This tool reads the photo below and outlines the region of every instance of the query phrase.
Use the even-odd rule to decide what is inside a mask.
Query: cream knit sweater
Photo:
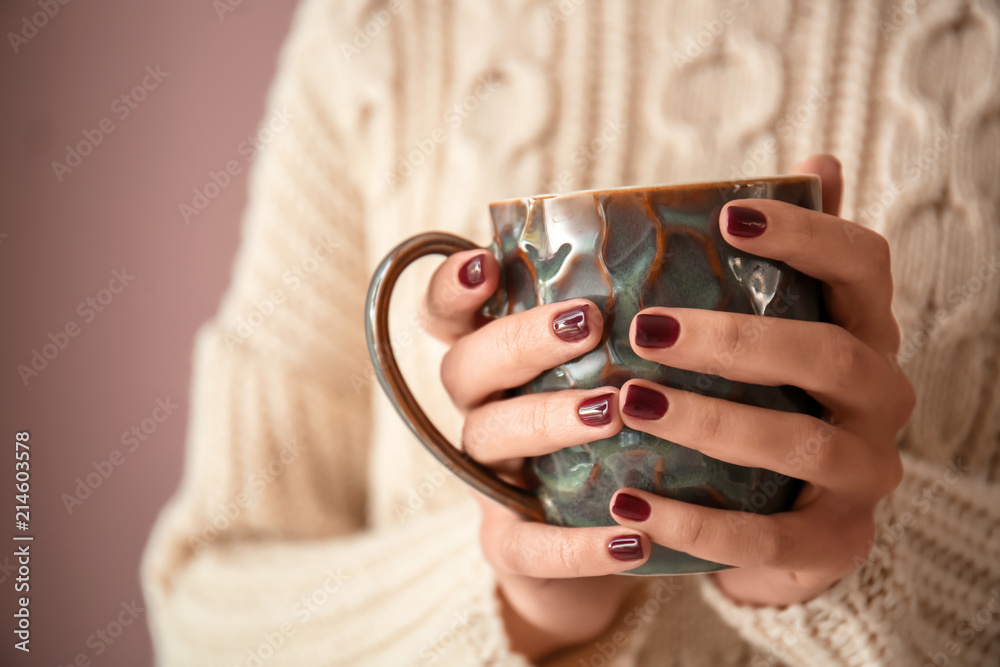
[[[416,444],[374,383],[363,338],[363,298],[374,264],[396,243],[420,230],[443,229],[488,242],[487,201],[540,192],[777,174],[814,151],[839,155],[846,181],[843,215],[876,229],[891,241],[903,367],[918,389],[919,405],[900,439],[907,471],[900,489],[879,506],[877,539],[867,564],[809,603],[781,609],[735,607],[704,576],[640,579],[616,626],[600,639],[551,660],[564,665],[1000,665],[1000,278],[1000,9],[990,0],[653,1],[306,0],[297,13],[270,99],[271,111],[292,119],[268,139],[253,171],[241,249],[223,306],[197,337],[186,469],[181,486],[153,529],[142,574],[160,665],[525,665],[511,652],[497,613],[492,575],[478,548],[476,510],[463,487]],[[405,372],[434,417],[454,437],[461,422],[437,381],[442,347],[421,334],[412,314],[435,260],[429,259],[406,276],[394,302],[395,341]]]

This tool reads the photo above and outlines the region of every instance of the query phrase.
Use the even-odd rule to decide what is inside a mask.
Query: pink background
[[[211,2],[70,2],[59,10],[16,54],[6,34],[23,30],[22,18],[39,12],[38,0],[16,0],[0,4],[2,105],[2,217],[0,223],[0,295],[3,343],[0,347],[0,605],[0,665],[69,665],[82,653],[95,665],[145,665],[153,662],[145,613],[97,657],[98,640],[89,637],[116,619],[123,603],[142,602],[137,568],[153,519],[179,482],[183,452],[192,341],[197,326],[213,314],[228,279],[245,198],[246,168],[187,226],[177,209],[231,159],[240,159],[236,149],[256,128],[294,5],[293,1],[228,0],[239,8],[220,19]],[[14,436],[21,430],[30,431],[31,463],[31,549],[31,656],[12,649],[13,578],[14,522]],[[115,128],[60,183],[51,165],[107,117]],[[24,384],[16,369],[73,321],[80,330],[38,376]],[[61,498],[118,449],[124,460],[70,516]],[[158,398],[181,405],[132,452],[120,442],[123,433],[153,416]],[[147,65],[170,74],[122,120],[113,101],[142,82]],[[136,277],[118,294],[100,293],[120,267]],[[101,313],[77,310],[87,297],[114,297]]]

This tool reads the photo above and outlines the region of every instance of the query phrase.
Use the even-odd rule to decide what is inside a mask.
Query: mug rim
[[[577,190],[560,193],[545,193],[521,197],[513,197],[488,203],[489,209],[521,203],[532,202],[588,195],[606,194],[611,195],[645,192],[660,192],[678,190],[726,189],[748,187],[759,184],[788,184],[800,182],[808,182],[821,185],[820,175],[815,174],[793,174],[719,181],[695,181],[645,186],[645,185]]]

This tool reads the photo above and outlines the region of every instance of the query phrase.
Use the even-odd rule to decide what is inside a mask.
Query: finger
[[[620,526],[568,528],[524,520],[490,500],[478,497],[483,511],[480,538],[485,558],[500,575],[517,575],[535,578],[556,579],[602,576],[626,571],[642,565],[650,555],[650,539],[640,531],[624,530]]]
[[[793,570],[813,570],[840,565],[856,545],[857,538],[864,535],[864,519],[854,520],[818,502],[802,510],[765,515],[703,507],[628,488],[617,492],[611,502],[611,516],[623,527],[642,531],[655,543],[707,560],[738,567],[762,567]]]
[[[599,308],[583,298],[540,306],[495,320],[459,339],[444,356],[441,371],[442,381],[454,403],[461,409],[476,405],[495,392],[520,386],[535,378],[542,372],[567,362],[594,348],[601,339],[603,320]]]
[[[816,154],[809,157],[793,167],[792,173],[799,174],[815,174],[821,177],[822,208],[825,213],[835,216],[839,215],[843,187],[842,166],[836,157],[826,154]]]
[[[850,493],[856,497],[875,500],[890,494],[902,478],[902,464],[894,441],[887,439],[884,448],[868,444],[850,432],[808,415],[765,409],[666,387],[644,380],[632,380],[623,385],[621,392],[621,412],[625,426],[699,451],[709,457],[742,466],[763,468],[791,477],[805,480],[821,487]]]
[[[798,270],[826,283],[826,304],[832,319],[877,351],[883,354],[898,351],[899,331],[891,311],[893,287],[890,263],[890,248],[884,237],[862,226],[826,213],[814,211],[783,202],[763,199],[745,199],[726,204],[720,215],[720,227],[727,243],[751,253],[783,261]]]
[[[887,427],[901,428],[909,417],[908,383],[903,375],[894,372],[888,362],[844,329],[832,324],[694,309],[668,308],[647,308],[634,317],[630,330],[631,347],[640,357],[668,366],[724,377],[734,381],[771,386],[791,385],[802,388],[835,413],[841,422],[857,416],[874,416]]]
[[[462,434],[462,447],[473,458],[486,465],[492,465],[509,459],[545,455],[566,447],[583,444],[612,436],[620,430],[622,423],[617,406],[618,390],[612,386],[591,390],[569,390],[533,394],[489,402],[469,412],[466,416]]]
[[[424,329],[433,336],[447,343],[451,343],[459,337],[475,329],[481,322],[477,321],[477,315],[483,305],[496,289],[499,281],[499,268],[496,258],[490,253],[480,248],[456,253],[447,258],[434,272],[420,310],[420,318]]]

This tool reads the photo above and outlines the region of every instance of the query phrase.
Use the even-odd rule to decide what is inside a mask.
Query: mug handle
[[[422,410],[403,378],[392,349],[388,318],[391,295],[397,279],[412,262],[427,255],[436,254],[449,256],[457,252],[478,248],[475,244],[463,238],[443,232],[429,232],[412,237],[394,248],[382,261],[374,273],[367,295],[365,329],[367,346],[376,376],[383,389],[406,424],[428,450],[443,464],[465,482],[484,495],[532,520],[545,522],[545,515],[540,501],[531,491],[513,485],[497,477],[493,471],[474,460],[463,451],[451,445]]]

